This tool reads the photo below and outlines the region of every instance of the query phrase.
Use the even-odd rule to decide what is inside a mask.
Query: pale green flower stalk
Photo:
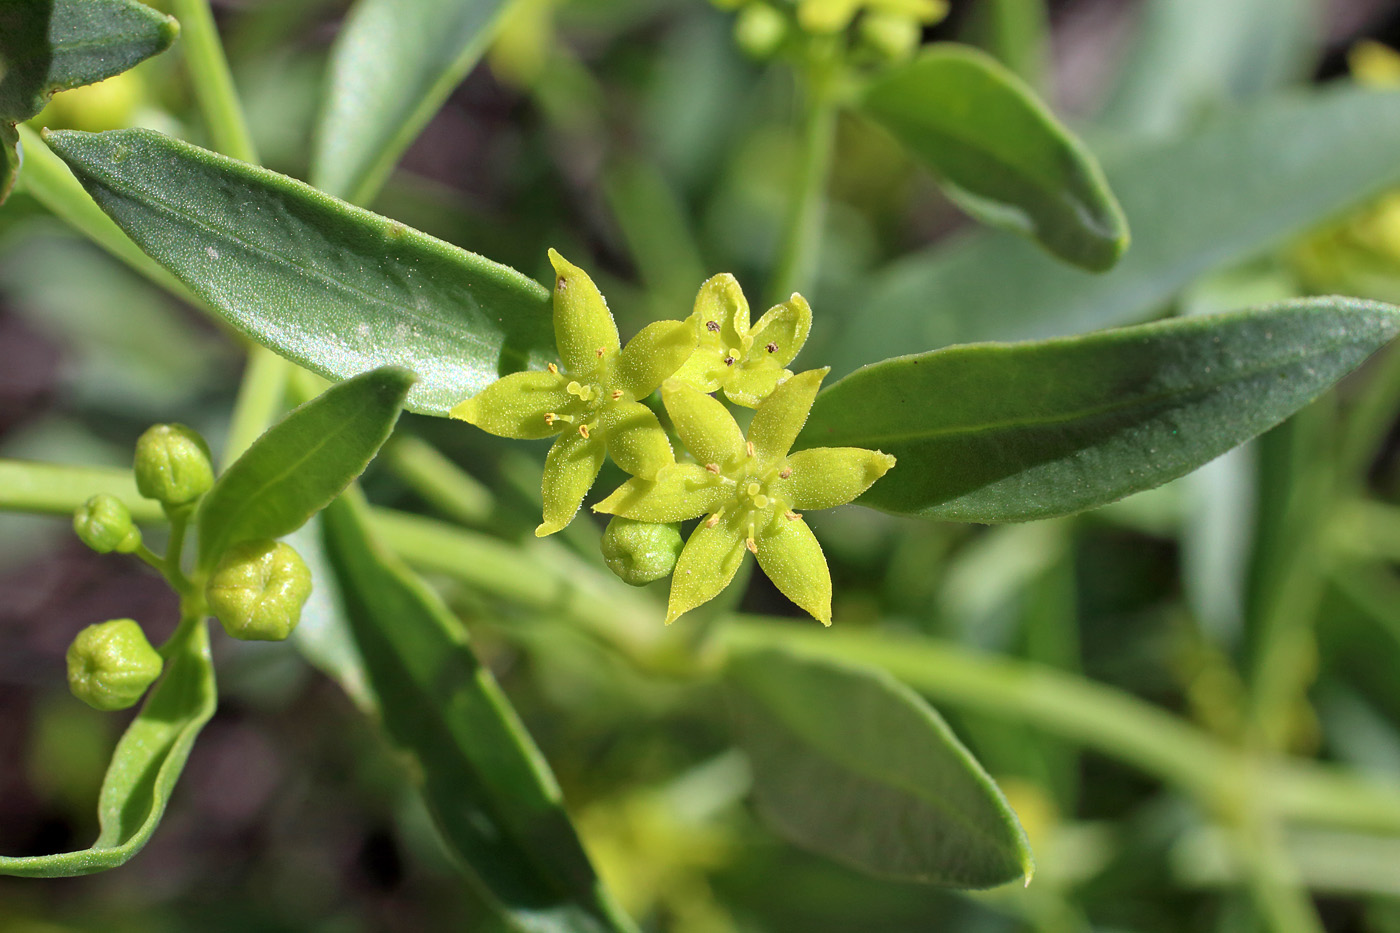
[[[556,272],[552,317],[561,364],[549,364],[548,370],[509,374],[453,408],[450,414],[497,436],[521,439],[558,438],[547,455],[542,486],[543,518],[535,533],[543,537],[563,529],[572,520],[608,455],[631,475],[649,480],[674,459],[669,441],[655,414],[641,402],[691,356],[696,346],[694,326],[686,321],[660,321],[647,326],[622,349],[615,321],[596,285],[586,273],[553,250],[548,253]]]
[[[894,456],[860,448],[816,448],[788,453],[805,422],[827,368],[800,373],[783,382],[757,406],[746,438],[725,405],[676,377],[663,383],[664,405],[684,445],[699,463],[676,462],[663,468],[651,479],[634,477],[593,509],[643,522],[676,522],[707,515],[691,534],[675,566],[666,618],[667,624],[718,595],[732,581],[747,551],[754,554],[763,570],[783,594],[827,626],[831,621],[831,577],[822,549],[798,510],[826,509],[853,501],[895,464]]]

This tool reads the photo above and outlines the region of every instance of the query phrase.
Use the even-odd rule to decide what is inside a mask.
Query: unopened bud
[[[75,511],[73,522],[74,531],[83,542],[98,553],[132,553],[140,546],[142,539],[140,530],[135,526],[130,511],[119,499],[107,494],[99,494],[92,497]]]
[[[913,16],[873,10],[865,13],[859,21],[858,35],[861,45],[871,53],[874,58],[886,64],[902,63],[912,57],[922,41],[922,26]]]
[[[606,565],[622,580],[634,586],[640,586],[671,575],[684,544],[677,523],[648,523],[615,516],[610,521],[601,539],[601,548]]]
[[[788,20],[781,12],[764,2],[751,2],[741,10],[735,22],[734,33],[736,44],[746,53],[757,60],[771,57],[778,49],[786,38],[789,28]]]
[[[130,619],[118,619],[88,626],[75,638],[66,655],[69,685],[74,696],[97,709],[107,711],[125,709],[135,704],[161,673],[164,661],[150,644],[138,623]]]
[[[287,638],[299,622],[301,611],[312,590],[312,579],[309,569],[294,549],[285,543],[265,539],[237,544],[223,556],[206,586],[206,595],[210,609],[231,637],[246,640],[281,640]]]
[[[135,481],[141,494],[170,508],[191,504],[213,485],[214,475],[207,445],[199,434],[184,425],[174,424],[152,425],[137,441],[134,463]]]

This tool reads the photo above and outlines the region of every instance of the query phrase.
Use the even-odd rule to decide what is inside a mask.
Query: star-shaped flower
[[[782,382],[793,375],[785,367],[792,362],[806,340],[811,326],[811,309],[799,294],[769,309],[751,329],[749,306],[736,279],[728,273],[711,277],[700,288],[690,320],[695,328],[698,347],[676,374],[676,378],[687,382],[706,394],[722,388],[731,402],[747,407],[755,407]]]
[[[829,508],[852,501],[894,465],[894,456],[861,448],[815,448],[788,453],[801,430],[827,369],[799,373],[777,387],[756,409],[746,438],[724,404],[678,379],[667,380],[662,387],[663,401],[678,434],[698,463],[677,462],[660,470],[653,479],[633,478],[596,506],[595,511],[647,522],[675,522],[707,515],[689,538],[675,566],[666,619],[667,623],[718,595],[734,577],[746,550],[755,554],[760,566],[783,594],[827,626],[831,620],[831,578],[821,547],[798,511]]]
[[[621,349],[617,326],[604,298],[588,274],[551,249],[548,253],[557,275],[553,299],[553,319],[560,364],[550,364],[546,370],[509,374],[453,408],[450,414],[497,436],[528,440],[558,435],[546,458],[542,487],[544,520],[535,533],[542,537],[560,530],[571,521],[608,456],[631,475],[651,480],[662,467],[675,462],[670,443],[655,414],[640,402],[692,355],[696,345],[694,326],[687,321],[660,321],[648,325]]]

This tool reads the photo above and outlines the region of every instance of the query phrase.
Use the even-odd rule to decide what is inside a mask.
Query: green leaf
[[[20,161],[15,125],[38,114],[53,93],[100,81],[124,71],[171,46],[180,29],[174,19],[133,0],[20,0],[0,5],[0,204],[9,193]]]
[[[890,131],[935,173],[951,197],[978,220],[1033,237],[1059,258],[1094,271],[1110,269],[1128,246],[1127,223],[1093,156],[1054,117],[1017,76],[985,53],[965,45],[932,45],[915,60],[888,73],[867,89],[862,101],[863,110]]]
[[[1104,275],[1091,275],[1053,261],[1017,237],[994,233],[974,236],[899,261],[870,281],[870,290],[827,346],[835,373],[844,374],[867,362],[957,343],[1059,336],[1144,320],[1203,273],[1245,260],[1285,243],[1312,226],[1400,182],[1400,93],[1340,87],[1281,98],[1215,117],[1185,135],[1142,145],[1105,161],[1109,180],[1135,226],[1134,245],[1117,268]]]
[[[828,388],[817,399],[798,446],[856,446],[880,449],[899,458],[896,467],[862,496],[860,503],[889,511],[957,521],[996,522],[1040,519],[1095,507],[1181,476],[1286,418],[1330,387],[1400,331],[1400,309],[1372,302],[1334,298],[1293,301],[1247,312],[1187,318],[1038,343],[969,345],[888,360],[863,368]]]
[[[217,699],[207,629],[201,620],[182,633],[168,657],[165,676],[152,691],[139,715],[133,720],[116,747],[100,793],[98,809],[100,830],[97,841],[89,849],[46,856],[0,857],[0,874],[36,877],[58,877],[88,874],[118,867],[137,854],[154,833],[198,733],[214,713]]]
[[[778,832],[796,844],[877,876],[957,887],[986,888],[1031,876],[1033,869],[1030,850],[1015,815],[994,783],[933,708],[907,687],[881,671],[802,656],[784,650],[735,646],[725,672],[742,746],[752,761],[757,808]]]
[[[319,123],[311,177],[317,187],[357,203],[365,203],[377,192],[404,150],[480,58],[494,34],[505,0],[360,0],[350,12],[332,50],[328,88]]]
[[[53,132],[45,137],[103,209],[135,241],[237,329],[305,367],[337,381],[385,364],[402,365],[421,377],[408,396],[408,408],[440,416],[508,371],[545,364],[554,355],[550,292],[518,272],[332,198],[300,182],[143,129],[99,133]]]
[[[1009,68],[1031,87],[1038,88],[1044,82],[1049,41],[1049,15],[1046,0],[979,0],[972,8],[963,28],[962,39],[983,49]]]
[[[199,531],[198,567],[211,568],[227,548],[248,540],[279,537],[293,532],[340,494],[367,466],[392,431],[415,375],[387,366],[343,382],[289,413],[260,437],[221,476],[200,502],[196,520]]]
[[[426,799],[444,840],[468,872],[480,880],[524,931],[629,931],[634,929],[600,886],[563,807],[560,792],[548,766],[487,669],[477,660],[458,621],[431,590],[371,538],[362,497],[348,492],[323,512],[327,551],[341,587],[352,632],[380,707],[383,725],[394,742],[413,757]]]

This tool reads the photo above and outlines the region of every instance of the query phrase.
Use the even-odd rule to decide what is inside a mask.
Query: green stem
[[[1310,896],[1300,880],[1277,826],[1266,820],[1249,822],[1236,828],[1235,837],[1236,849],[1246,871],[1249,891],[1265,921],[1265,928],[1273,933],[1324,933],[1323,925]]]
[[[76,509],[94,495],[104,493],[121,500],[128,508],[137,522],[147,524],[163,521],[165,517],[158,503],[140,496],[130,469],[103,467],[82,467],[48,463],[0,459],[0,510],[44,514],[71,516]]]
[[[835,141],[837,111],[833,98],[833,77],[830,62],[814,62],[807,70],[804,84],[805,108],[802,131],[800,160],[793,178],[793,185],[776,265],[767,295],[770,305],[787,299],[795,291],[810,290],[820,254],[826,209],[826,192]]]
[[[449,518],[470,526],[479,526],[489,522],[495,509],[495,498],[490,489],[460,468],[429,443],[412,435],[396,436],[386,447],[381,455],[391,470],[421,496]]]
[[[224,470],[235,460],[268,428],[283,409],[284,397],[291,366],[286,360],[261,345],[253,345],[250,349],[248,359],[225,440],[221,466]]]
[[[1363,489],[1366,483],[1367,473],[1379,452],[1400,408],[1400,353],[1392,346],[1373,365],[1374,372],[1346,421],[1341,441],[1338,469],[1339,479],[1355,489]]]
[[[232,78],[212,13],[207,0],[172,0],[172,11],[180,23],[187,64],[191,72],[196,95],[215,149],[245,162],[256,164],[259,160]]]

